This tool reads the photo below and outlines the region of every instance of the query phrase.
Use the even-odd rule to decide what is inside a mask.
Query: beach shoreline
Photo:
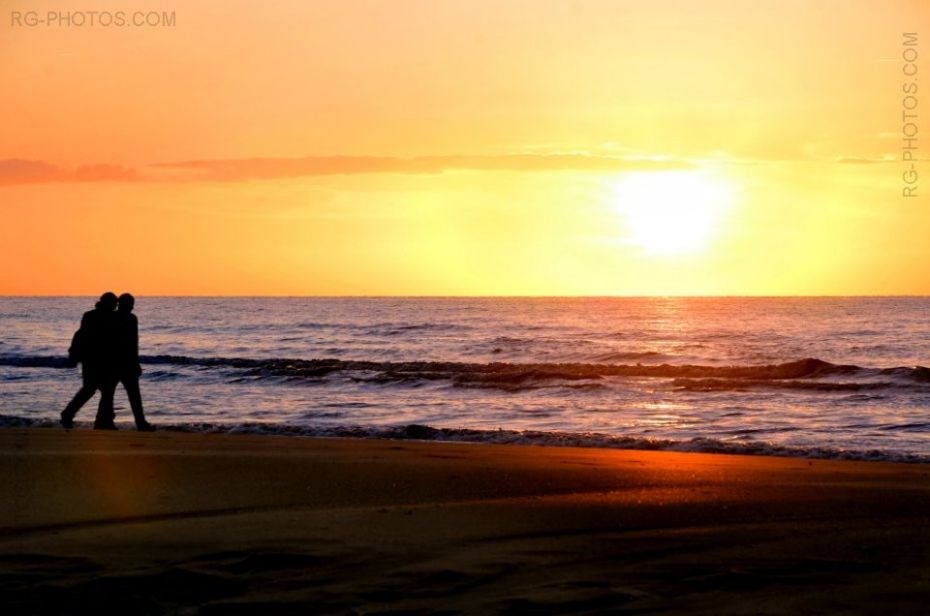
[[[930,518],[930,468],[911,464],[676,452],[365,439],[206,434],[69,431],[40,428],[0,429],[0,477],[5,504],[0,512],[0,585],[4,613],[87,613],[116,607],[138,613],[346,613],[397,610],[477,613],[634,611],[711,613],[896,612],[920,611],[930,594],[930,538],[923,535]]]
[[[624,435],[595,432],[571,432],[555,430],[540,430],[438,427],[424,424],[377,426],[318,426],[278,424],[264,422],[232,423],[159,423],[159,430],[170,433],[324,439],[380,440],[511,446],[551,447],[585,449],[606,449],[626,451],[657,451],[792,458],[816,460],[837,460],[921,464],[930,464],[930,456],[918,453],[878,449],[847,449],[838,447],[781,445],[757,439],[725,439],[694,437],[689,439]],[[0,429],[61,429],[60,421],[53,419],[24,417],[0,414]],[[118,430],[133,432],[136,428],[129,420],[116,423]],[[85,420],[74,422],[77,429],[92,429],[94,422]]]

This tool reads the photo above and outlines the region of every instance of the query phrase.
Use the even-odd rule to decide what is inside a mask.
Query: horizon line
[[[481,294],[475,295],[433,295],[345,294],[341,295],[323,294],[153,294],[134,294],[135,297],[162,298],[244,299],[267,298],[292,299],[653,299],[658,298],[681,299],[697,298],[712,299],[831,299],[886,298],[930,298],[930,293],[918,294],[746,294],[682,294],[624,295],[618,294],[591,295],[577,294],[555,295],[532,294],[494,295]],[[0,298],[97,298],[99,294],[84,294],[67,293],[63,294],[0,294]]]

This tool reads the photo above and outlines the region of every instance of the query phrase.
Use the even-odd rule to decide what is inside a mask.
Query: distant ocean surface
[[[176,430],[384,437],[754,453],[930,462],[930,368],[930,316],[930,298],[404,298],[137,298],[143,370],[142,391],[149,419],[160,427]],[[51,425],[80,384],[79,369],[67,368],[63,359],[82,312],[93,307],[93,298],[6,298],[0,300],[0,426]],[[124,391],[117,391],[117,425],[133,429]],[[96,398],[78,414],[78,425],[93,421]]]

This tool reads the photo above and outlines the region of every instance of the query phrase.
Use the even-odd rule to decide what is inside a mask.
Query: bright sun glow
[[[723,215],[733,202],[733,189],[731,185],[702,171],[663,171],[659,172],[635,172],[627,175],[614,184],[616,209],[623,215],[627,231],[626,241],[641,248],[646,254],[664,256],[691,254],[705,250],[715,234]]]

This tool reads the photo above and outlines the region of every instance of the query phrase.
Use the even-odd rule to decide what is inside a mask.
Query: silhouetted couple
[[[83,385],[61,414],[61,424],[66,428],[72,428],[75,414],[98,390],[101,394],[94,429],[115,430],[113,401],[117,384],[122,383],[127,394],[137,427],[141,431],[155,431],[154,427],[145,420],[139,386],[141,371],[138,349],[138,320],[132,312],[134,305],[134,297],[127,293],[118,298],[113,292],[103,293],[94,310],[86,312],[82,318],[80,328],[74,335],[69,353],[69,364],[75,366],[80,362],[82,369]]]

